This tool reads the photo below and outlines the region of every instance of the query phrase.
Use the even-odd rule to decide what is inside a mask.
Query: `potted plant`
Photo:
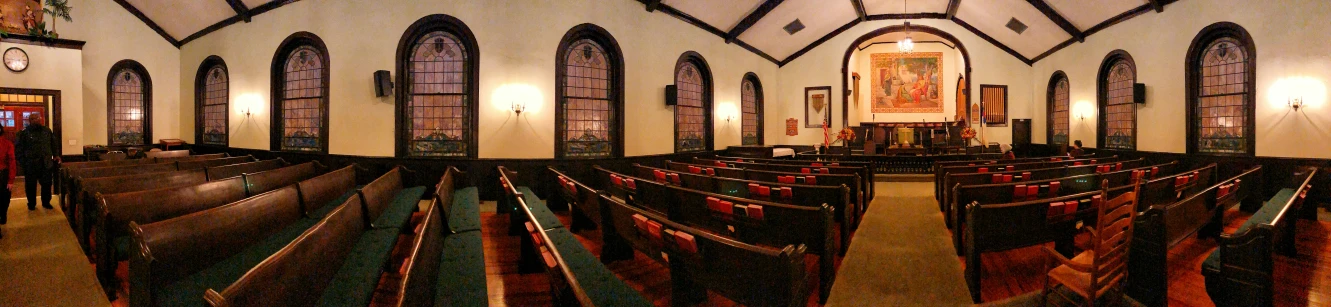
[[[55,38],[59,38],[59,36],[55,29],[55,24],[54,19],[59,18],[64,20],[67,22],[73,22],[70,13],[73,8],[68,5],[67,0],[46,0],[46,8],[43,8],[43,13],[47,14],[52,16],[51,30],[47,34],[48,37]],[[44,25],[39,27],[40,28],[44,29]]]

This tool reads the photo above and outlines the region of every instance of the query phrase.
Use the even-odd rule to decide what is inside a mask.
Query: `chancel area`
[[[7,179],[0,215],[0,306],[1331,306],[1331,108],[1327,98],[1331,5],[1322,1],[1166,0],[461,0],[0,0],[0,179]]]

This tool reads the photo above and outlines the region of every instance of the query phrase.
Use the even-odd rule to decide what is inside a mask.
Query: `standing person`
[[[40,183],[42,207],[46,209],[53,209],[50,203],[52,190],[52,173],[59,160],[59,156],[54,154],[59,145],[51,129],[47,128],[44,117],[39,114],[30,114],[27,118],[28,126],[18,133],[17,143],[15,147],[18,163],[25,172],[25,191],[29,210],[35,210],[37,189]]]
[[[1083,146],[1081,140],[1075,140],[1073,147],[1068,150],[1068,154],[1070,158],[1075,158],[1084,154]]]
[[[3,190],[0,190],[0,225],[7,224],[7,215],[12,195],[12,191],[17,168],[13,144],[7,139],[3,137],[4,132],[2,123],[0,126],[0,178],[6,179],[6,185]],[[2,231],[0,237],[3,237]]]

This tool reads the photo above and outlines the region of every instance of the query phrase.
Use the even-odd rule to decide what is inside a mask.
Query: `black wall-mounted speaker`
[[[390,95],[393,89],[393,84],[391,78],[390,72],[386,70],[379,70],[374,72],[374,76],[375,92],[377,97],[382,97]]]
[[[1146,104],[1146,88],[1145,84],[1141,83],[1135,83],[1133,86],[1133,94],[1134,102],[1138,104]]]
[[[676,85],[666,85],[665,90],[665,104],[668,106],[673,106],[677,105],[677,89]]]

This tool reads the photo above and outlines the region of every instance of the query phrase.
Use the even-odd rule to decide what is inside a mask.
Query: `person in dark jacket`
[[[50,204],[52,189],[52,173],[59,161],[59,157],[56,153],[59,148],[59,143],[51,129],[47,128],[45,118],[39,114],[32,114],[27,117],[28,126],[18,133],[18,141],[15,147],[18,164],[25,172],[25,190],[29,210],[34,210],[37,203],[35,199],[40,183],[42,207],[48,209],[54,208]]]
[[[1081,156],[1084,154],[1083,146],[1081,140],[1075,140],[1073,147],[1069,148],[1068,153],[1069,157],[1074,158]]]

